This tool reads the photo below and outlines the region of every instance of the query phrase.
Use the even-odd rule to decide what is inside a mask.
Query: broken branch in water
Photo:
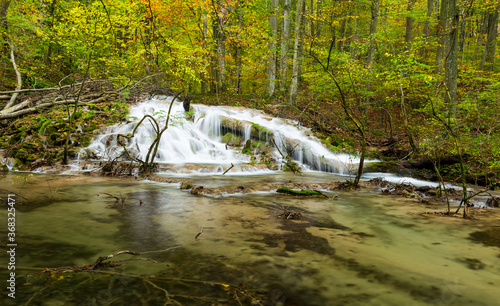
[[[283,211],[284,212],[276,216],[280,217],[282,219],[293,219],[297,220],[301,218],[302,216],[300,212],[298,212],[298,208],[293,212],[288,210],[288,207],[284,208],[286,207],[281,206],[281,208]]]
[[[120,202],[123,206],[129,197],[125,197],[120,194],[120,196],[119,197],[108,193],[101,192],[95,195],[100,196],[101,194],[106,195],[109,197],[107,198],[112,198],[116,199],[116,201]],[[139,205],[143,206],[141,205],[144,203],[143,200],[134,198],[130,198],[130,199],[134,199],[139,201]]]
[[[231,167],[230,167],[221,174],[224,175],[230,170],[234,167],[233,163],[231,163]]]
[[[161,263],[151,259],[145,258],[134,258],[117,261],[112,262],[107,260],[114,258],[120,255],[130,255],[137,256],[146,254],[155,253],[166,252],[178,248],[186,247],[196,241],[197,238],[201,235],[203,231],[203,227],[200,227],[200,230],[194,239],[183,245],[171,247],[163,250],[158,250],[142,252],[137,252],[125,250],[116,252],[106,256],[99,257],[95,262],[90,265],[68,267],[50,268],[46,268],[41,272],[58,273],[83,272],[83,271],[90,272],[97,272],[99,268],[112,267],[117,263],[136,260],[153,262],[154,263],[159,264]]]

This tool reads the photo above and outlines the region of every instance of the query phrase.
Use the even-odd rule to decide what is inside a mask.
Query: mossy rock
[[[304,196],[308,197],[312,196],[321,197],[326,197],[324,194],[318,191],[312,190],[300,190],[300,191],[284,187],[282,188],[280,188],[275,192],[280,193],[287,194],[295,196]]]
[[[192,184],[187,182],[183,182],[182,184],[181,182],[180,189],[191,189],[195,186],[193,185]]]
[[[243,129],[240,121],[238,120],[226,117],[222,116],[224,117],[221,117],[221,125],[223,129],[223,130],[228,131],[239,134],[242,134]]]
[[[241,136],[235,135],[233,133],[227,132],[222,138],[222,142],[225,143],[230,146],[241,146],[243,142],[243,138]]]
[[[91,142],[91,138],[89,136],[85,135],[81,135],[78,139],[79,146],[83,147],[87,147],[90,143]]]
[[[250,122],[252,126],[250,132],[252,138],[257,139],[266,139],[273,136],[274,135],[272,131],[258,124],[251,122]]]
[[[246,154],[251,155],[252,153],[252,143],[250,139],[248,139],[245,144],[245,145],[242,150],[241,152],[244,154]]]
[[[4,172],[9,172],[9,170],[8,166],[2,163],[1,165],[0,163],[0,171],[6,173]]]
[[[363,171],[365,173],[371,172],[392,173],[396,174],[405,175],[405,176],[410,175],[410,172],[394,161],[382,161],[380,162],[369,162],[364,164]]]

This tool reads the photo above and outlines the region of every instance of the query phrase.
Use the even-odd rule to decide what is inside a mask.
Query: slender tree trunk
[[[283,22],[281,42],[280,67],[280,89],[285,92],[287,84],[288,66],[288,60],[289,46],[291,26],[290,18],[291,4],[291,0],[283,0]]]
[[[267,53],[268,51],[267,83],[266,93],[269,97],[273,96],[275,92],[276,82],[276,55],[277,53],[276,46],[278,31],[277,14],[278,12],[279,0],[272,0],[272,4],[270,14],[270,18],[271,36],[269,39]]]
[[[238,4],[238,21],[239,31],[237,44],[236,65],[236,78],[235,83],[236,93],[241,93],[241,80],[242,62],[241,55],[242,51],[241,36],[240,31],[241,33],[243,18],[243,13],[242,6],[243,2],[244,1],[240,0]]]
[[[486,45],[485,45],[483,54],[479,68],[481,70],[488,70],[492,71],[493,67],[495,52],[496,43],[498,34],[498,8],[493,12],[488,13],[487,21],[488,20]],[[486,62],[488,62],[488,67],[484,67]]]
[[[217,6],[214,10],[215,15],[214,18],[214,33],[216,40],[216,60],[217,66],[216,70],[217,80],[216,88],[218,92],[222,92],[226,90],[226,57],[225,59],[226,51],[226,32],[227,13],[226,3],[220,0],[217,0]]]
[[[15,90],[21,90],[22,86],[22,79],[21,74],[17,66],[15,59],[15,47],[13,43],[9,40],[8,39],[8,43],[10,48],[10,59],[13,66],[14,72],[15,70],[17,84]],[[4,109],[6,109],[13,106],[14,105],[18,95],[16,91],[11,97],[9,101],[6,105]]]
[[[301,25],[303,20],[303,12],[304,0],[298,0],[297,3],[296,16],[295,35],[294,46],[292,75],[291,79],[290,90],[290,105],[296,105],[296,101],[298,90],[298,84],[300,67],[301,63],[300,52],[300,45],[302,42],[303,31],[301,31],[302,27]]]
[[[3,29],[7,29],[7,26],[5,21],[8,10],[11,0],[0,0],[0,27]]]
[[[424,25],[423,33],[425,38],[427,38],[430,34],[430,20],[433,12],[435,0],[427,0],[427,10],[426,19]],[[427,49],[424,45],[420,50],[419,53],[420,57],[424,57],[426,55]]]
[[[370,37],[370,44],[368,50],[366,61],[366,65],[371,75],[373,68],[374,57],[375,45],[375,37],[377,28],[379,13],[379,0],[372,0],[371,9]],[[366,84],[366,91],[368,94],[366,97],[366,102],[369,103],[370,101],[371,85],[371,79],[368,79],[368,82]],[[368,108],[362,108],[364,112]]]
[[[206,4],[204,4],[204,8],[202,16],[202,29],[203,45],[203,49],[206,50],[207,48],[207,44],[208,34],[207,36],[208,28],[207,19]],[[207,81],[206,77],[203,72],[200,72],[201,76],[201,92],[206,94],[207,90]],[[206,62],[206,58],[205,56],[204,62]],[[211,70],[211,64],[209,69]]]
[[[446,36],[446,41],[445,78],[446,91],[444,101],[447,108],[448,116],[448,121],[451,127],[456,115],[457,91],[458,65],[458,59],[459,17],[458,0],[448,0],[449,3],[448,8],[448,17],[451,21],[448,34]]]
[[[50,33],[48,45],[47,49],[47,53],[45,57],[45,62],[49,67],[51,64],[52,53],[53,47],[53,37],[52,33],[53,29],[55,8],[56,6],[57,0],[52,0],[51,4],[50,4],[48,12],[49,14],[49,20],[47,24],[47,28],[49,28],[51,33]]]
[[[322,8],[323,4],[322,0],[318,0],[316,4],[316,14],[319,20],[322,16]],[[319,37],[320,37],[321,33],[321,22],[317,22],[316,25],[316,30],[315,28],[316,36]]]
[[[356,15],[354,18],[354,33],[352,37],[350,45],[351,49],[351,57],[354,61],[355,60],[357,59],[357,47],[356,43],[358,42],[359,35],[358,31],[359,25],[359,17],[356,13]]]
[[[442,75],[444,67],[445,48],[446,36],[447,38],[446,32],[448,28],[447,16],[448,12],[448,2],[453,0],[441,0],[441,4],[439,13],[438,18],[437,35],[438,39],[438,44],[436,54],[436,72],[438,75]]]
[[[372,0],[371,3],[371,13],[370,34],[370,45],[368,49],[367,57],[366,62],[368,68],[372,70],[373,60],[374,62],[375,41],[375,37],[377,28],[379,12],[379,0]]]
[[[346,38],[345,39],[347,19],[351,17],[346,17],[341,20],[341,21],[339,33],[339,37],[337,45],[337,50],[340,52],[344,51],[343,50],[343,45]]]
[[[434,7],[435,0],[427,0],[427,7],[426,20],[424,24],[423,34],[427,37],[430,33],[430,18],[431,18]]]
[[[405,40],[406,48],[409,53],[411,46],[412,33],[413,27],[414,19],[411,15],[416,0],[409,0],[408,3],[407,9],[407,13],[410,15],[406,17],[406,23]]]
[[[477,22],[481,24],[481,25],[478,29],[478,36],[476,44],[476,49],[474,53],[474,57],[473,60],[477,62],[479,55],[481,51],[480,51],[483,39],[487,36],[487,31],[488,13],[484,12],[480,22]]]

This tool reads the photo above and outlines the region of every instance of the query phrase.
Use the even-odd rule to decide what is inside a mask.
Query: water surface
[[[355,193],[325,192],[333,198],[314,198],[308,199],[280,196],[273,192],[219,197],[194,196],[174,184],[157,183],[133,179],[52,175],[17,174],[4,175],[0,180],[1,198],[5,200],[7,192],[16,194],[17,288],[15,303],[6,297],[6,289],[2,290],[1,305],[19,305],[29,303],[33,305],[163,305],[168,296],[186,305],[225,305],[239,296],[248,305],[251,295],[263,305],[494,305],[500,299],[500,242],[495,235],[498,231],[498,209],[479,210],[475,219],[467,220],[422,214],[427,211],[445,208],[427,206],[410,199],[379,195],[376,190],[366,189]],[[201,226],[204,232],[188,246],[142,256],[162,263],[135,261],[107,270],[120,274],[104,275],[85,273],[57,275],[47,279],[28,269],[92,264],[97,258],[123,250],[140,252],[166,249],[187,244],[199,233]],[[195,184],[209,187],[294,181],[328,182],[340,178],[327,174],[311,173],[300,176],[274,174],[255,176],[200,176],[191,179]],[[302,213],[301,220],[282,220],[276,217],[284,208]],[[6,254],[7,227],[2,226],[1,231],[3,253]],[[138,275],[155,275],[153,285]],[[123,205],[103,192],[125,199]],[[7,210],[3,209],[0,214],[6,221]],[[243,283],[246,289],[231,290]],[[3,268],[2,279],[8,278]]]

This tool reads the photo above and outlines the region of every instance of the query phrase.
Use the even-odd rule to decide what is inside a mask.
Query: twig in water
[[[233,163],[231,163],[231,167],[230,167],[221,174],[224,175],[230,170],[234,167]]]

